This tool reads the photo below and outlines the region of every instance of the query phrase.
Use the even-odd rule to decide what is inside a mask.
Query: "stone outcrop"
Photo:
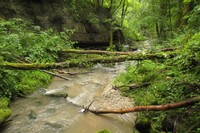
[[[91,3],[83,4],[83,2],[75,3],[77,4],[74,8],[69,0],[66,1],[62,0],[0,0],[0,18],[8,19],[11,18],[20,18],[31,21],[36,25],[38,25],[44,29],[51,28],[57,31],[62,31],[65,29],[75,29],[75,33],[71,39],[78,42],[82,44],[108,44],[109,40],[109,25],[105,22],[109,17],[109,11],[104,8],[96,10]]]

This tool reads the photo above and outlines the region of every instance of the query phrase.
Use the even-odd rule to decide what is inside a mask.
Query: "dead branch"
[[[110,113],[117,114],[122,114],[135,112],[146,111],[164,111],[173,109],[178,108],[189,106],[194,104],[200,102],[200,96],[196,96],[198,97],[191,98],[184,101],[167,104],[159,105],[140,106],[136,106],[131,108],[122,109],[110,110],[100,110],[86,109],[90,112],[96,114],[106,114]]]

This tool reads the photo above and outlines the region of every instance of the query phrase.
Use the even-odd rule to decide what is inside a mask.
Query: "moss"
[[[9,109],[7,108],[9,107],[7,107],[9,103],[9,99],[7,98],[0,98],[0,124],[9,118],[12,113],[13,112]]]
[[[113,133],[109,131],[110,130],[105,129],[101,131],[97,131],[96,133]]]
[[[23,94],[30,94],[34,92],[36,88],[41,87],[43,87],[47,85],[51,79],[51,76],[43,72],[39,71],[26,71],[22,73],[21,76],[20,82],[15,86],[18,92],[22,93]]]
[[[170,62],[164,62],[160,63],[159,61],[151,62],[153,61],[143,61],[135,66],[131,66],[127,68],[127,72],[119,75],[114,82],[115,86],[121,90],[123,95],[127,96],[134,99],[136,105],[156,105],[170,103],[178,101],[184,100],[191,97],[199,96],[200,94],[199,74],[191,71],[187,72],[188,71],[181,71],[177,65],[174,65]],[[176,120],[169,121],[173,123],[176,122],[182,123],[181,127],[181,131],[187,130],[187,127],[191,127],[193,124],[197,126],[190,132],[195,132],[199,129],[194,129],[199,126],[198,122],[200,117],[199,113],[197,112],[199,103],[192,106],[193,107],[183,108],[162,112],[143,112],[139,113],[139,117],[143,118],[136,124],[136,128],[137,128],[142,132],[151,132],[150,128],[154,127],[154,130],[164,131],[162,124],[165,120],[166,116],[169,117],[175,114],[179,115],[174,119]],[[150,83],[150,85],[134,89],[131,89],[131,86],[144,84],[145,83]],[[186,115],[186,112],[189,112],[189,115]],[[151,123],[150,125],[149,120]],[[147,129],[143,128],[146,127]]]
[[[0,109],[0,124],[5,121],[11,116],[12,112],[10,109]]]

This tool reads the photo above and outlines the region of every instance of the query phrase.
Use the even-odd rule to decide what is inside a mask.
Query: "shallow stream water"
[[[90,113],[81,113],[82,106],[87,106],[93,101],[91,108],[96,109],[107,109],[129,107],[133,105],[133,103],[130,99],[120,96],[118,90],[111,89],[111,84],[116,74],[125,69],[126,65],[131,63],[118,63],[113,66],[107,66],[97,65],[91,68],[85,69],[78,69],[62,70],[65,71],[76,72],[77,74],[62,74],[72,80],[68,81],[55,77],[50,85],[48,86],[47,91],[52,90],[59,90],[68,94],[68,98],[60,97],[55,97],[45,96],[41,94],[40,89],[33,94],[25,98],[19,99],[11,104],[11,108],[13,111],[13,117],[12,121],[6,123],[2,129],[1,128],[1,133],[94,133],[100,130],[107,129],[114,133],[132,133],[134,125],[135,118],[135,114],[131,113],[122,115],[110,114],[101,115],[97,115]]]

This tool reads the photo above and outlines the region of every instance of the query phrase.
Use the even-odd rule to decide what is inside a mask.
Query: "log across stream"
[[[13,111],[13,119],[5,124],[0,131],[3,133],[17,133],[21,132],[34,133],[94,133],[99,130],[107,129],[115,133],[132,133],[134,125],[135,117],[135,113],[124,114],[122,115],[118,114],[96,115],[92,113],[81,113],[82,107],[76,105],[80,105],[87,106],[93,101],[94,101],[90,108],[97,109],[105,109],[129,107],[133,105],[133,103],[130,99],[120,96],[119,92],[111,88],[112,79],[113,80],[117,73],[124,70],[128,62],[126,63],[118,63],[114,66],[110,66],[108,67],[100,65],[97,65],[92,68],[86,69],[78,69],[62,70],[64,71],[68,71],[71,73],[77,73],[75,74],[64,74],[62,75],[71,79],[70,81],[69,81],[55,77],[52,82],[49,86],[47,91],[58,90],[63,91],[68,94],[67,99],[60,97],[51,97],[43,95],[42,89],[38,89],[38,91],[26,98],[21,99],[17,100],[10,105]]]

